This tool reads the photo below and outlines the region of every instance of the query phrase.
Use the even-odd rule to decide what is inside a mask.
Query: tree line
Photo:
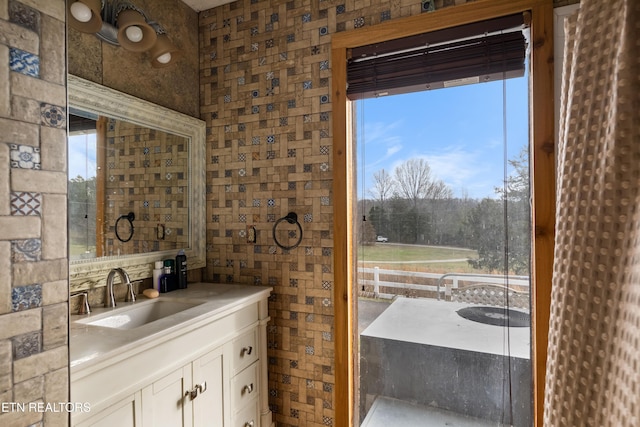
[[[528,155],[525,147],[515,158],[508,160],[514,171],[507,179],[503,186],[494,188],[496,198],[475,199],[467,196],[453,197],[453,191],[441,180],[434,176],[426,159],[410,159],[396,167],[392,174],[383,169],[373,173],[373,184],[368,192],[370,197],[359,201],[358,208],[362,220],[359,232],[359,239],[361,244],[372,244],[378,235],[386,236],[390,242],[442,246],[452,246],[473,249],[478,252],[479,258],[468,262],[474,267],[492,272],[512,272],[518,274],[529,274],[531,240]]]

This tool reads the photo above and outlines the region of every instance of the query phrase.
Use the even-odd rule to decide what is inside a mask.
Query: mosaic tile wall
[[[68,377],[67,318],[68,280],[66,205],[66,133],[65,0],[35,1],[0,0],[0,271],[0,360],[0,402],[66,402],[68,398]],[[55,426],[67,426],[67,414],[63,412],[50,412],[3,410],[0,414],[0,426],[26,426],[44,424]]]
[[[330,45],[332,34],[373,25],[378,23],[460,4],[467,0],[399,0],[391,2],[379,0],[282,0],[278,1],[241,0],[200,13],[200,61],[201,115],[208,128],[207,187],[207,280],[269,285],[275,289],[270,301],[271,322],[268,331],[268,343],[270,404],[279,426],[334,426],[333,260],[332,167],[332,117]],[[271,237],[274,223],[291,211],[296,212],[304,232],[299,247],[289,250],[279,248]],[[257,230],[257,242],[247,244],[247,233],[251,226]],[[289,240],[298,240],[297,229],[291,229]]]
[[[207,280],[269,285],[275,287],[270,302],[271,323],[268,328],[269,400],[278,426],[334,426],[334,340],[333,289],[332,118],[330,44],[332,34],[372,25],[385,21],[420,13],[432,6],[443,7],[442,1],[422,3],[418,0],[382,1],[329,0],[281,1],[241,0],[200,14],[200,57],[201,115],[208,125],[207,190]],[[273,224],[289,212],[296,212],[303,231],[300,247],[289,250],[281,249],[272,238]],[[256,243],[247,243],[247,229],[254,226],[258,234]],[[287,242],[299,240],[297,228],[290,228]]]
[[[189,195],[188,191],[189,163],[188,142],[182,137],[164,132],[140,127],[130,123],[110,119],[107,124],[106,147],[105,205],[105,255],[112,255],[178,249],[188,246],[188,213]],[[135,214],[133,238],[127,242],[120,242],[115,235],[115,224],[119,217],[130,212]],[[118,227],[120,237],[126,240],[129,236],[129,221],[121,220]]]

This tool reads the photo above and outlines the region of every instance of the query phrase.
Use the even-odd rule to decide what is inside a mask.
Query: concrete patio
[[[437,426],[442,425],[465,426],[466,419],[470,417],[483,421],[473,420],[474,426],[504,424],[518,426],[530,426],[531,414],[530,329],[488,325],[461,318],[456,311],[470,304],[440,301],[429,299],[398,298],[360,334],[360,418],[366,427],[399,425],[414,425]],[[420,423],[397,421],[390,421],[401,414],[404,418],[414,414]],[[459,417],[453,424],[441,424],[442,414]]]

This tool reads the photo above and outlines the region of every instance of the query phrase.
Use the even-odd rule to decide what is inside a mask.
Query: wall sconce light
[[[167,36],[164,28],[158,23],[149,19],[144,11],[127,1],[91,0],[69,0],[66,5],[69,25],[80,32],[93,33],[100,39],[113,45],[120,46],[127,50],[135,52],[149,52],[152,67],[161,68],[171,65],[175,62],[179,52]]]

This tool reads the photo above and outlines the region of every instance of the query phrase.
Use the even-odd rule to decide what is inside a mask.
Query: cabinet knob
[[[249,421],[251,422],[245,422],[244,427],[254,427],[255,423],[254,424],[254,420]]]
[[[243,347],[241,351],[241,355],[242,357],[246,355],[251,355],[253,349],[252,346],[246,346],[248,347]]]
[[[254,384],[252,383],[248,385],[245,385],[242,390],[244,395],[244,393],[250,394],[254,389]]]

